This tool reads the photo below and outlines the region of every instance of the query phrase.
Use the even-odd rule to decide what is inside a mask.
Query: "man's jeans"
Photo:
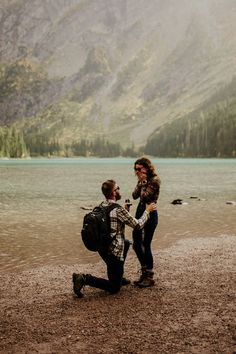
[[[108,255],[107,252],[99,252],[100,255],[102,259],[103,259],[107,266],[107,272],[108,280],[106,279],[95,277],[89,274],[86,275],[86,285],[87,285],[101,289],[107,291],[112,294],[118,293],[121,287],[124,270],[124,264],[128,251],[130,244],[129,240],[125,240],[124,257],[124,261],[119,261],[116,257],[112,255]]]

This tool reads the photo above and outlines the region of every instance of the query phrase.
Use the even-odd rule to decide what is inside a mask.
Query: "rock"
[[[91,210],[94,208],[91,206],[81,206],[81,209],[86,210]]]
[[[171,204],[175,205],[179,205],[183,204],[183,200],[181,199],[176,199],[172,201]]]
[[[226,201],[226,204],[235,205],[236,205],[236,201]]]

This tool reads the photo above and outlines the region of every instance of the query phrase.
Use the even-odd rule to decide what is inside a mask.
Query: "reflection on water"
[[[102,195],[100,189],[101,183],[108,178],[116,178],[121,188],[123,199],[131,198],[131,193],[136,181],[133,171],[133,159],[43,159],[24,161],[16,160],[0,161],[0,238],[1,246],[0,271],[21,270],[45,264],[71,264],[98,261],[97,253],[88,252],[81,243],[80,233],[83,216],[86,212],[80,208],[85,205],[94,205],[102,200]],[[226,200],[236,200],[236,160],[194,159],[155,159],[154,162],[159,172],[162,182],[159,204],[159,225],[153,243],[154,251],[163,247],[167,247],[183,237],[214,236],[224,234],[235,235],[236,225],[236,206],[226,204]],[[188,204],[175,206],[171,204],[172,199],[182,198]],[[131,231],[127,228],[127,235],[131,239]],[[132,212],[138,203],[134,202]],[[199,197],[193,200],[191,196]]]

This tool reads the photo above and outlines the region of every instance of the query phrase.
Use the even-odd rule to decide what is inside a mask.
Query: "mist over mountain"
[[[235,73],[236,63],[236,2],[232,0],[116,0],[2,0],[0,6],[0,124],[14,125],[30,136],[41,134],[64,143],[86,139],[92,140],[98,137],[104,137],[114,142],[120,142],[124,147],[134,143],[137,147],[145,144],[154,131],[195,111],[200,107],[223,86],[230,83]]]

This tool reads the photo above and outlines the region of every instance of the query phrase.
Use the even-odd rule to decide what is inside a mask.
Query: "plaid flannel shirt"
[[[143,214],[139,219],[134,218],[124,207],[120,206],[113,209],[110,213],[111,231],[111,236],[113,239],[109,248],[108,252],[116,257],[121,261],[125,261],[123,256],[124,252],[125,228],[125,224],[133,228],[138,227],[142,229],[149,217],[149,213],[145,210]],[[104,202],[101,204],[105,206],[115,202],[112,200],[108,200]]]

